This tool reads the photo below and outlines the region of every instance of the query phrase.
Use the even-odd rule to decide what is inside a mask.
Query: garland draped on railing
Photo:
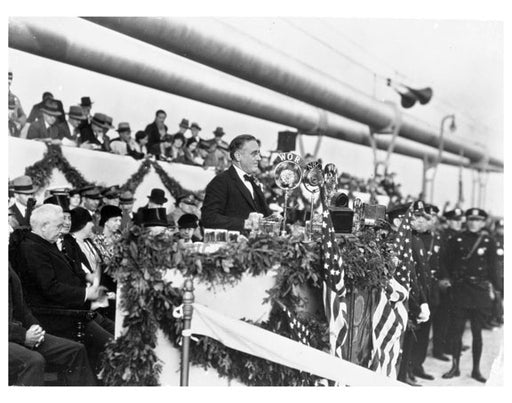
[[[48,186],[50,182],[52,171],[54,168],[58,168],[64,175],[66,179],[73,187],[78,188],[83,187],[90,184],[76,168],[74,168],[64,156],[60,146],[47,144],[47,150],[43,156],[43,158],[25,169],[25,174],[31,177],[34,185],[38,188],[44,188]]]
[[[161,366],[153,351],[156,340],[156,328],[160,327],[175,347],[179,347],[181,321],[173,318],[171,306],[180,305],[180,290],[171,288],[162,281],[162,274],[166,269],[177,267],[184,276],[192,276],[196,282],[202,282],[212,285],[235,285],[245,272],[255,276],[263,274],[279,264],[275,284],[268,292],[268,299],[273,307],[268,320],[256,325],[289,338],[294,338],[289,319],[281,307],[283,305],[298,316],[312,334],[308,342],[313,348],[328,351],[328,328],[323,311],[313,312],[298,312],[303,302],[293,289],[297,287],[307,287],[317,294],[321,292],[321,264],[318,244],[291,237],[258,237],[245,242],[230,244],[209,255],[198,254],[188,249],[177,251],[173,249],[170,232],[153,235],[135,225],[125,235],[122,241],[116,244],[115,257],[109,269],[121,286],[121,308],[125,314],[123,325],[127,330],[122,336],[108,345],[104,357],[103,381],[108,385],[157,385]],[[191,363],[206,368],[215,368],[221,376],[238,380],[248,385],[314,385],[318,377],[289,368],[231,349],[208,337],[199,337],[199,342],[191,344]],[[347,240],[343,247],[345,270],[348,280],[353,286],[363,284],[367,287],[381,287],[389,276],[391,263],[386,252],[386,245],[378,243],[375,231],[371,230]],[[376,243],[375,249],[366,248],[361,245],[369,240]],[[372,262],[368,266],[362,262]]]
[[[84,177],[76,168],[72,166],[63,154],[60,146],[56,145],[46,144],[47,149],[41,159],[25,169],[25,174],[31,177],[34,184],[37,188],[46,188],[50,182],[53,169],[58,168],[64,175],[67,181],[75,188],[80,188],[94,183],[87,181]],[[119,187],[123,190],[135,191],[153,167],[164,185],[175,199],[184,193],[194,193],[185,189],[162,168],[159,163],[148,157],[143,160],[135,173],[123,184]]]
[[[142,182],[144,178],[149,172],[151,168],[151,161],[148,157],[141,162],[139,167],[135,173],[131,175],[129,179],[120,187],[121,191],[125,191],[128,190],[134,193],[138,187]]]

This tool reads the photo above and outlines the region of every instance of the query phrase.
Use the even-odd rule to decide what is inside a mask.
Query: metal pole
[[[193,291],[193,283],[192,279],[187,279],[184,284],[183,307],[183,320],[182,341],[181,364],[181,369],[180,386],[189,386],[189,357],[191,329],[191,320],[192,320],[194,296]]]
[[[288,203],[288,190],[285,190],[284,197],[284,203],[283,222],[283,226],[281,234],[284,236],[285,234],[286,236],[286,223],[287,219]]]
[[[142,17],[87,17],[87,20],[203,64],[224,72],[302,101],[372,127],[377,131],[390,125],[396,116],[392,107],[363,92],[284,53],[236,29],[227,22],[210,18]],[[399,136],[433,147],[438,148],[440,142],[437,131],[409,115],[404,114]],[[458,154],[461,149],[472,162],[479,161],[485,154],[481,148],[459,141],[448,139],[444,146],[447,152]],[[493,158],[489,162],[499,168],[503,168],[503,161]]]
[[[366,146],[371,146],[367,126],[329,112],[321,111],[316,107],[287,96],[225,74],[126,36],[79,18],[21,17],[11,17],[9,21],[9,47],[148,87],[291,127],[307,135],[317,135],[320,128],[326,136]],[[395,153],[421,159],[425,155],[435,159],[434,152],[426,147],[421,148],[416,144],[400,143],[393,148]],[[443,163],[459,166],[460,161],[459,156],[444,156]],[[390,142],[383,139],[376,139],[377,148],[387,150]],[[470,166],[470,159],[465,157],[462,164]],[[491,162],[491,170],[503,170]]]
[[[441,121],[440,130],[440,136],[438,152],[437,158],[432,166],[433,170],[433,173],[431,178],[429,199],[430,203],[433,203],[433,198],[435,178],[437,173],[438,166],[441,160],[444,147],[444,125],[447,119],[452,119],[452,125],[454,129],[455,115],[451,114],[443,117]]]

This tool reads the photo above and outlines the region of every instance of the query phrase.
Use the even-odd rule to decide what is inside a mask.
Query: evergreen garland
[[[120,187],[121,191],[125,191],[130,190],[133,194],[142,182],[145,176],[149,173],[151,166],[151,161],[148,157],[141,162],[141,163],[137,171]]]
[[[179,196],[185,193],[194,193],[185,189],[174,179],[170,177],[157,161],[152,161],[153,168],[160,178],[163,184],[168,190],[175,199]]]
[[[64,175],[66,179],[73,187],[78,188],[92,184],[86,180],[78,170],[72,166],[70,164],[63,154],[60,146],[56,145],[47,144],[47,150],[43,156],[43,158],[25,169],[25,174],[31,177],[34,185],[38,188],[46,188],[50,182],[52,171],[54,168],[58,168]]]
[[[121,308],[126,314],[123,324],[127,331],[121,337],[109,343],[104,354],[102,377],[106,385],[157,385],[162,366],[153,352],[156,340],[156,328],[160,328],[178,349],[182,323],[172,316],[172,307],[181,304],[181,290],[171,288],[162,279],[163,270],[177,266],[185,276],[193,276],[195,280],[213,285],[235,285],[245,271],[256,276],[264,273],[279,264],[275,284],[269,291],[267,300],[273,307],[268,321],[256,325],[286,337],[295,339],[288,318],[276,302],[282,303],[298,316],[311,332],[309,343],[312,347],[325,351],[329,350],[329,333],[322,306],[316,313],[300,313],[302,301],[293,291],[295,287],[308,287],[315,293],[321,294],[322,282],[318,244],[291,237],[258,237],[241,243],[229,244],[210,255],[199,254],[190,249],[176,251],[172,244],[172,236],[170,232],[153,235],[134,225],[115,246],[115,256],[109,269],[120,285],[122,291]],[[200,336],[197,343],[191,342],[190,358],[191,364],[216,369],[219,375],[250,385],[283,386],[315,385],[318,377],[231,349],[210,338]],[[343,254],[346,280],[369,287],[379,287],[390,274],[388,268],[389,258],[384,252],[386,245],[377,241],[373,230],[368,230],[343,244]],[[376,242],[376,249],[360,247],[362,242]],[[362,263],[366,260],[373,262],[366,268]]]
[[[132,228],[125,232],[123,242],[115,245],[115,254],[109,268],[114,278],[121,286],[121,295],[120,308],[125,314],[123,325],[127,330],[118,338],[108,343],[103,354],[103,365],[101,377],[106,385],[115,386],[153,386],[159,384],[158,379],[161,372],[161,363],[154,352],[158,323],[168,320],[173,307],[181,302],[179,291],[169,287],[162,277],[166,268],[170,267],[172,255],[166,252],[173,238],[167,232],[152,236],[136,227]]]

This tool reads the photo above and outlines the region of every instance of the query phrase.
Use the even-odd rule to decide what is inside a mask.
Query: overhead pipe
[[[331,113],[319,109],[305,103],[188,60],[124,35],[77,18],[21,17],[10,17],[9,22],[9,47],[40,56],[152,88],[295,128],[302,133],[309,134],[321,132],[327,136],[370,147],[369,131],[366,126]],[[435,159],[437,154],[433,151],[423,151],[414,146],[402,142],[395,145],[395,152],[411,157]],[[452,165],[470,167],[470,161],[465,158],[445,155],[440,162]],[[377,138],[377,148],[387,150],[390,141]]]
[[[85,17],[88,20],[143,41],[230,74],[370,126],[377,132],[392,125],[395,117],[395,111],[388,103],[377,100],[344,83],[277,50],[240,31],[212,18],[130,17]],[[440,141],[437,131],[404,112],[399,136],[439,149]],[[461,152],[475,164],[486,158],[485,151],[480,148],[451,139],[445,139],[444,144],[445,151],[457,154]],[[503,168],[503,162],[496,158],[489,158],[489,164]]]

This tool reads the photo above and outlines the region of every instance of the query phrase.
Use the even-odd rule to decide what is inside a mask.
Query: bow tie
[[[245,180],[250,182],[253,183],[254,183],[255,180],[253,176],[245,174],[244,177]]]

